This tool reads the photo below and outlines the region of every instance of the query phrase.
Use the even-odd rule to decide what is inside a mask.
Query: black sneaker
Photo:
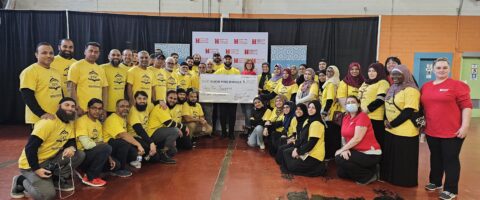
[[[111,172],[111,175],[120,177],[124,178],[132,176],[132,172],[128,170],[124,169],[119,169],[121,170],[118,170]]]
[[[56,177],[53,178],[53,182],[55,189],[55,190],[64,191],[73,191],[75,189],[73,184],[71,178]]]
[[[451,200],[456,198],[456,194],[446,191],[444,191],[440,194],[439,199],[446,200]]]
[[[378,180],[377,174],[375,172],[374,175],[366,182],[361,183],[363,182],[356,182],[357,184],[362,185],[367,185],[377,180]]]
[[[160,159],[158,160],[162,163],[167,164],[176,164],[176,161],[168,156],[165,152],[161,152],[159,155]]]
[[[436,185],[432,183],[428,183],[424,188],[428,191],[433,191],[442,189],[442,186],[436,186]]]
[[[21,175],[17,175],[13,177],[11,191],[10,195],[11,197],[16,199],[19,198],[23,198],[25,197],[24,190],[25,190],[21,183],[18,183],[18,180]]]

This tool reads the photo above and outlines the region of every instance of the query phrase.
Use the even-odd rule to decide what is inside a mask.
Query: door
[[[480,117],[480,79],[479,75],[480,69],[480,57],[463,57],[462,59],[462,63],[460,75],[460,79],[469,85],[471,93],[470,93],[473,105],[473,110],[472,117]]]
[[[435,76],[433,72],[433,63],[435,59],[442,57],[444,57],[448,59],[451,64],[452,62],[453,53],[435,52],[421,52],[419,53],[415,53],[414,55],[414,59],[413,74],[420,88],[424,85],[423,84],[429,81],[435,80]],[[451,76],[451,73],[448,75]]]
[[[435,80],[435,76],[433,72],[433,63],[435,59],[427,58],[423,58],[421,59],[420,60],[420,64],[419,75],[417,79],[417,82],[420,88],[423,84],[429,81]]]

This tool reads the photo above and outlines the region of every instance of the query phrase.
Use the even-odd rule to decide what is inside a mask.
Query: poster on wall
[[[154,45],[155,53],[164,53],[162,54],[166,56],[164,57],[169,57],[171,53],[175,53],[179,54],[179,58],[178,62],[180,63],[184,61],[187,56],[190,56],[190,44],[184,44],[164,43],[155,43]]]
[[[480,65],[476,64],[472,64],[471,69],[471,80],[478,80],[478,66]]]
[[[306,64],[307,56],[307,45],[271,45],[271,66],[274,66],[275,64],[279,64],[283,67],[289,67],[292,65],[294,65],[298,67],[300,64]]]
[[[426,79],[432,79],[433,64],[427,64],[426,67]]]
[[[268,32],[192,32],[192,55],[196,53],[200,54],[202,58],[202,62],[206,62],[207,59],[212,58],[214,53],[219,53],[222,57],[227,54],[231,55],[233,59],[233,66],[237,68],[242,72],[244,64],[247,59],[252,59],[256,65],[255,69],[257,73],[261,73],[261,65],[263,62],[267,62],[268,56]]]

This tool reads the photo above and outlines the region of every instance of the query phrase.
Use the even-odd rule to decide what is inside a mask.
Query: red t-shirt
[[[341,134],[345,139],[347,143],[353,138],[355,131],[355,127],[357,126],[368,127],[365,135],[363,138],[353,149],[361,152],[371,150],[379,150],[380,146],[376,140],[371,122],[367,114],[361,112],[353,118],[351,118],[350,114],[345,115],[343,119],[341,130]]]
[[[425,83],[421,90],[421,102],[424,108],[424,112],[426,121],[425,133],[430,136],[441,138],[451,138],[456,137],[456,132],[460,129],[462,121],[462,115],[461,113],[464,108],[473,108],[470,96],[470,89],[468,85],[460,81],[448,79],[439,84],[434,85],[432,81]]]
[[[254,71],[250,71],[244,70],[240,73],[243,75],[256,75],[256,72]]]

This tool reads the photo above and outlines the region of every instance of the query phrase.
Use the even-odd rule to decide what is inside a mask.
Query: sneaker
[[[371,178],[371,180],[370,178],[367,182],[361,183],[363,182],[356,182],[357,184],[362,185],[367,185],[377,180],[378,178],[376,173],[374,173],[374,174]]]
[[[456,194],[446,191],[444,191],[440,194],[439,199],[446,200],[451,200],[456,198]]]
[[[95,187],[99,187],[104,186],[107,182],[100,178],[94,178],[94,179],[90,181],[90,179],[89,181],[86,175],[82,178],[82,183],[86,184],[87,185]]]
[[[118,170],[111,173],[114,176],[123,177],[123,178],[132,176],[132,172],[129,171],[124,169],[125,170]]]
[[[436,185],[432,183],[428,183],[424,188],[428,191],[433,191],[437,190],[442,189],[442,186],[436,186]]]
[[[260,144],[260,149],[263,150],[265,150],[265,145],[263,143],[261,146]]]
[[[160,159],[158,160],[162,163],[167,164],[176,164],[176,161],[168,156],[165,152],[161,152],[159,155]]]
[[[140,169],[141,167],[141,162],[137,161],[131,161],[130,164],[131,166],[137,169]]]
[[[22,186],[23,185],[18,183],[18,180],[21,175],[17,175],[13,177],[11,191],[10,196],[13,198],[21,198],[25,197],[24,191],[24,187]]]
[[[57,177],[56,179],[54,176],[53,181],[53,182],[55,189],[55,190],[64,191],[73,191],[75,189],[73,184],[70,178]]]

